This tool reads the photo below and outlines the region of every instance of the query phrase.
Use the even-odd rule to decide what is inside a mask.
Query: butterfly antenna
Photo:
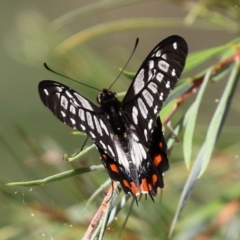
[[[57,72],[51,69],[47,64],[48,63],[44,63],[44,67],[49,71],[58,75],[66,78],[72,81],[85,86],[98,91],[100,92],[102,90],[99,90],[99,89],[84,83],[78,81],[67,76]]]
[[[111,88],[118,79],[125,69],[132,57],[137,47],[139,42],[139,38],[136,38],[136,39],[135,43],[134,48],[128,60],[117,77],[113,82],[108,89],[109,91]]]

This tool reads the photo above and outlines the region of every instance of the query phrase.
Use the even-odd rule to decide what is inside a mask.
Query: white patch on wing
[[[132,133],[132,138],[133,136],[134,141],[139,142],[139,140],[138,136],[134,133]]]
[[[134,93],[137,94],[141,91],[144,86],[144,69],[141,69],[137,76],[136,77],[136,78],[133,85]]]
[[[138,111],[136,107],[134,105],[132,111],[132,116],[133,120],[136,125],[138,124]]]
[[[91,105],[88,100],[87,100],[80,95],[74,92],[75,97],[80,101],[81,105],[82,106],[88,110],[94,111],[93,110],[93,109]]]
[[[85,121],[85,117],[84,110],[83,109],[79,109],[78,114],[81,120],[84,121]]]
[[[150,82],[148,85],[148,87],[155,95],[157,92],[157,86],[154,82]]]
[[[161,82],[164,76],[162,73],[157,73],[156,78],[159,82]]]
[[[43,89],[44,93],[48,96],[49,94],[47,89]]]
[[[175,69],[172,69],[172,76],[176,76],[176,72]]]
[[[168,72],[169,66],[169,65],[166,61],[160,60],[158,64],[159,68],[163,71],[166,72]]]
[[[102,130],[100,126],[99,122],[96,116],[93,117],[96,127],[97,131],[100,135],[101,137],[103,135]]]
[[[91,136],[91,137],[95,139],[96,137],[94,133],[90,131],[89,133]]]
[[[86,127],[82,124],[80,124],[80,126],[83,130],[84,132],[86,129]]]
[[[154,108],[154,114],[157,114],[158,112],[158,108],[157,104]]]
[[[140,150],[142,156],[145,160],[147,157],[147,155],[145,150],[142,144],[140,143],[138,143],[138,146]]]
[[[100,142],[100,143],[105,150],[107,149],[106,146],[102,141],[101,139]]]
[[[73,98],[72,94],[68,91],[65,91],[66,95],[70,98]]]
[[[153,121],[151,118],[148,124],[148,129],[151,130],[152,129],[152,125]]]
[[[163,93],[161,91],[159,99],[160,100],[162,101],[163,99]]]
[[[75,119],[71,118],[70,117],[70,121],[71,121],[74,126],[76,123]]]
[[[115,157],[115,155],[110,145],[108,145],[108,150],[110,151],[111,155],[111,156]]]
[[[166,88],[170,88],[170,81],[167,81],[166,86]]]
[[[147,155],[145,150],[142,145],[143,144],[136,142],[132,137],[132,140],[130,140],[130,152],[131,160],[136,168],[139,169],[141,167],[143,159],[146,159]]]
[[[161,57],[166,60],[167,60],[167,56],[169,56],[167,54],[163,54]]]
[[[87,121],[89,126],[93,129],[94,129],[94,127],[92,117],[90,112],[87,112],[86,115]]]
[[[149,69],[153,69],[154,67],[154,62],[155,61],[151,60],[147,63],[149,64]]]
[[[108,130],[106,126],[100,118],[100,124],[101,126],[104,130],[107,135],[109,135],[109,134]]]
[[[118,142],[117,141],[113,142],[115,143],[115,148],[117,153],[117,157],[119,164],[121,164],[124,168],[125,170],[129,172],[130,171],[129,168],[129,164],[126,154],[120,146]]]
[[[175,41],[173,44],[173,47],[176,51],[177,47],[177,43]]]
[[[153,75],[150,69],[148,72],[148,81],[150,81],[152,79]]]
[[[144,98],[147,103],[149,107],[152,107],[153,103],[153,97],[149,92],[149,91],[145,89],[142,93]]]
[[[156,52],[156,57],[160,57],[161,55],[161,50],[160,50]]]
[[[62,92],[63,88],[64,87],[58,86],[56,86],[56,90],[59,92]]]
[[[76,114],[76,110],[74,106],[72,105],[70,105],[70,112],[74,114]]]
[[[144,129],[144,132],[145,140],[148,141],[147,130],[148,129]]]
[[[147,117],[148,111],[146,107],[146,106],[141,98],[138,98],[138,105],[142,115],[145,120]]]
[[[63,111],[61,111],[62,118],[63,116],[65,119],[66,115],[64,111]]]
[[[68,108],[68,101],[66,97],[65,96],[61,96],[60,103],[63,108],[66,109]]]

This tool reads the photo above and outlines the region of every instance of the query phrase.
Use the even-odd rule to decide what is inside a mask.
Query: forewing
[[[110,129],[106,120],[104,113],[101,109],[91,102],[72,89],[60,83],[53,81],[47,80],[39,83],[39,91],[40,97],[45,106],[48,107],[59,120],[71,127],[85,133],[88,136],[110,156],[112,157],[115,156],[107,147],[110,146],[109,148],[114,149],[112,145],[112,135],[109,131]]]
[[[122,105],[123,111],[127,117],[135,126],[138,132],[142,134],[142,140],[146,147],[151,139],[151,135],[157,119],[158,113],[162,107],[163,103],[179,79],[184,67],[188,49],[187,45],[184,39],[178,36],[170,36],[158,44],[150,53],[142,64],[137,73],[123,100]]]

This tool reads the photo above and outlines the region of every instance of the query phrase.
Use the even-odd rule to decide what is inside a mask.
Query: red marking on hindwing
[[[114,172],[119,173],[118,168],[116,164],[110,164],[110,169]]]
[[[161,163],[162,159],[162,156],[159,154],[155,154],[153,158],[154,165],[157,166]]]
[[[153,185],[155,185],[158,180],[158,178],[156,174],[154,174],[153,173],[152,178]]]
[[[149,187],[146,179],[142,179],[142,184],[141,182],[140,188],[142,192],[148,192],[149,191]]]
[[[102,154],[103,161],[104,159],[106,161],[108,157],[107,156],[106,154]]]

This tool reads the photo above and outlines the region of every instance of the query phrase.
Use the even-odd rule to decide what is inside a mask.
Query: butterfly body
[[[43,102],[53,113],[57,118],[71,127],[83,132],[91,138],[95,144],[101,156],[102,161],[108,172],[112,180],[119,181],[125,193],[131,193],[135,198],[140,194],[149,194],[151,197],[156,195],[158,187],[163,189],[163,174],[169,167],[168,159],[166,153],[167,149],[163,134],[161,121],[158,115],[163,103],[178,80],[184,67],[188,49],[185,40],[178,36],[171,36],[159,43],[149,54],[140,67],[122,102],[118,100],[116,93],[106,89],[102,90],[97,97],[99,107],[78,93],[63,84],[48,80],[40,82],[39,87],[40,96]]]

